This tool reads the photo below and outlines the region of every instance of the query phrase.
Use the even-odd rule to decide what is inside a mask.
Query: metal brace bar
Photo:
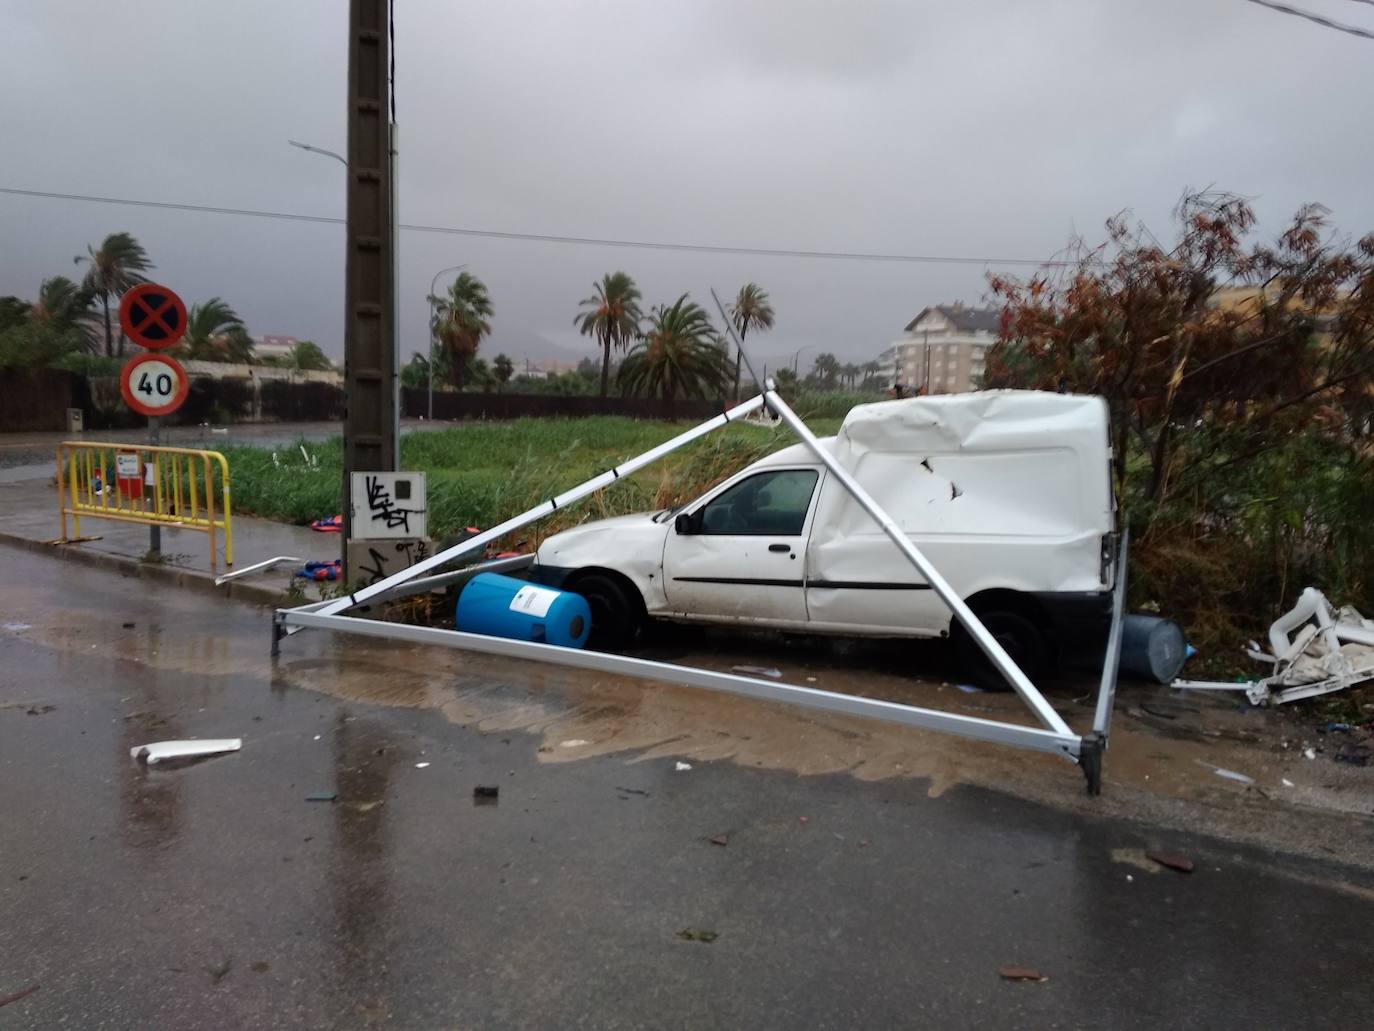
[[[764,406],[764,395],[758,395],[654,448],[575,487],[497,526],[356,592],[351,595],[334,600],[322,611],[331,615],[359,605],[471,550],[482,547],[512,531],[546,516],[593,493],[646,466],[677,449]]]
[[[1092,730],[1100,737],[1102,748],[1106,748],[1109,735],[1112,710],[1119,672],[1120,655],[1122,639],[1128,563],[1129,531],[1123,530],[1120,542],[1114,589],[1112,621],[1107,644]]]
[[[806,425],[776,392],[771,379],[766,385],[765,397],[769,407],[781,418],[879,526],[946,604],[1043,725],[1061,736],[1073,734],[1069,727],[934,566],[911,541],[905,533],[828,450],[824,448]]]
[[[1077,762],[1083,739],[1069,731],[1062,733],[906,705],[644,659],[435,628],[383,622],[363,618],[290,609],[277,612],[281,625],[331,630],[421,644],[431,644],[500,656],[651,679],[760,699],[946,732],[955,735],[1060,755]]]
[[[215,586],[219,586],[226,582],[241,578],[257,571],[269,568],[284,562],[301,562],[305,560],[296,557],[283,555],[274,557],[222,575],[215,577],[214,582]]]

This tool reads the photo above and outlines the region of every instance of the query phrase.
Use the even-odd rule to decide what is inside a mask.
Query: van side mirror
[[[676,533],[683,535],[695,534],[697,531],[696,521],[691,513],[681,513],[675,517],[674,526]]]

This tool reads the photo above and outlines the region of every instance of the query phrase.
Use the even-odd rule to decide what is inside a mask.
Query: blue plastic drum
[[[457,630],[573,648],[583,648],[588,638],[591,627],[591,613],[587,602],[579,595],[529,583],[525,581],[493,573],[476,575],[463,589],[457,603],[455,618]]]

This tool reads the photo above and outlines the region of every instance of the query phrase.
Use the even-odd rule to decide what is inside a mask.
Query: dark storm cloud
[[[793,248],[1035,257],[1052,255],[1075,229],[1095,238],[1105,217],[1127,206],[1160,227],[1184,187],[1214,184],[1251,195],[1270,229],[1305,200],[1325,201],[1347,231],[1374,229],[1374,199],[1366,188],[1374,143],[1359,127],[1374,83],[1374,45],[1232,0],[1158,0],[944,3],[684,2],[401,4],[397,18],[402,220],[512,231]],[[344,2],[147,3],[9,3],[4,12],[8,59],[0,68],[3,185],[330,214],[342,212],[343,172],[334,162],[287,148],[287,137],[344,149]],[[895,265],[623,250],[408,233],[401,242],[402,347],[423,349],[427,287],[437,269],[464,261],[489,283],[497,309],[491,352],[542,353],[554,344],[591,354],[571,329],[575,305],[601,273],[621,267],[636,275],[651,303],[757,280],[772,292],[779,324],[758,346],[775,362],[805,346],[860,360],[877,354],[923,304],[982,296],[985,270],[973,265]],[[0,197],[0,293],[33,294],[41,277],[71,270],[71,256],[108,232],[127,228],[144,240],[163,275],[194,301],[221,294],[260,332],[308,336],[341,353],[343,232],[340,228]]]

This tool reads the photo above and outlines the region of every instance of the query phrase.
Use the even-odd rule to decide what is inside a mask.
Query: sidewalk
[[[148,526],[83,515],[80,528],[83,536],[99,536],[98,540],[60,545],[50,543],[62,534],[55,486],[50,475],[46,478],[0,483],[0,543],[146,578],[260,604],[282,604],[298,563],[285,563],[216,587],[210,568],[208,534],[197,531],[162,528],[162,563],[144,562],[149,545]],[[237,514],[232,520],[234,568],[241,569],[276,556],[287,555],[303,560],[331,560],[341,557],[341,536]],[[217,535],[219,574],[232,571],[224,562],[222,535]],[[68,533],[73,532],[69,516]]]

